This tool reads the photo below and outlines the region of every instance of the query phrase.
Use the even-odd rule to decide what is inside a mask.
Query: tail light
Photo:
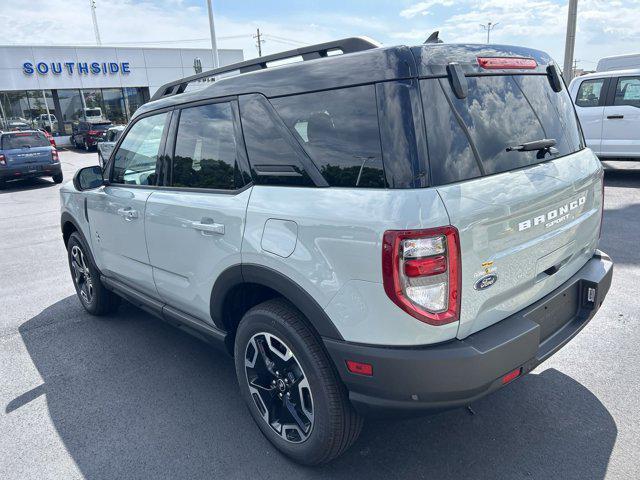
[[[385,231],[383,239],[382,266],[385,291],[391,300],[412,316],[430,325],[443,325],[459,320],[460,300],[460,251],[458,230],[452,226],[431,229],[399,231]]]
[[[88,135],[95,136],[101,134],[101,132],[100,131],[90,130],[86,133],[88,133]]]
[[[484,69],[534,69],[538,66],[536,60],[532,58],[512,57],[477,57],[477,60],[480,67]]]
[[[605,196],[604,169],[601,174],[601,215],[600,222],[599,235],[599,239],[601,238],[602,226],[603,226],[604,204]]]
[[[5,166],[6,166],[6,158],[4,154],[0,154],[0,165]]]
[[[59,163],[59,156],[58,152],[55,148],[53,149],[52,150],[52,159],[53,163]]]

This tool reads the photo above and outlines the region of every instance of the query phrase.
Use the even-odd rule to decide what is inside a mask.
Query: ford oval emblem
[[[473,287],[477,290],[482,290],[486,289],[490,287],[496,283],[498,278],[496,274],[490,274],[485,276],[484,276],[477,281]]]

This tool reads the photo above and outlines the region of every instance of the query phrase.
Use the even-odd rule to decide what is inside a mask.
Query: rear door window
[[[459,100],[453,93],[446,78],[422,80],[421,85],[426,123],[432,184],[439,185],[499,173],[531,165],[572,153],[582,149],[582,141],[573,106],[566,90],[558,93],[553,91],[545,75],[489,76],[468,77],[468,97]],[[544,154],[534,151],[507,151],[507,148],[542,139],[556,139],[555,152]]]
[[[14,133],[4,134],[2,137],[2,142],[1,149],[6,150],[28,148],[44,147],[51,146],[45,135],[39,132],[28,132],[23,133]]]
[[[640,77],[621,77],[618,79],[613,105],[626,105],[636,107],[640,107]]]
[[[605,83],[605,78],[602,79],[586,80],[581,83],[576,98],[576,105],[583,107],[594,107],[601,106],[602,104],[604,92],[603,88]]]
[[[183,109],[180,114],[173,160],[172,186],[183,187],[217,189],[231,190],[242,186],[243,182],[237,167],[237,150],[231,105],[227,103],[217,103]]]
[[[272,99],[271,103],[312,160],[316,165],[330,186],[343,187],[384,188],[386,184],[383,168],[375,89],[373,85],[360,86]]]

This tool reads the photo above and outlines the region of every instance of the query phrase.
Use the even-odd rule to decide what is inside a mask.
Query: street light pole
[[[563,71],[565,82],[570,83],[573,77],[573,70],[572,72],[573,63],[577,17],[577,6],[578,0],[569,0],[567,30],[566,35],[564,59],[564,67]]]
[[[89,0],[91,10],[94,29],[95,36],[97,45],[100,46],[101,44],[101,40],[97,21],[96,12],[96,5],[95,0]]]
[[[481,24],[480,25],[482,28],[486,30],[487,34],[487,39],[486,43],[489,44],[490,42],[490,36],[491,30],[492,30],[497,26],[499,22],[498,22],[494,24],[492,22],[488,22],[488,24],[487,25]]]
[[[212,49],[213,61],[213,68],[215,69],[219,67],[219,62],[217,45],[215,32],[213,11],[212,0],[207,0],[210,31]]]

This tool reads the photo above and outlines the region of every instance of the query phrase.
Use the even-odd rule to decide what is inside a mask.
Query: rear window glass
[[[432,184],[439,185],[507,171],[528,166],[575,152],[583,148],[580,132],[573,107],[565,89],[560,94],[553,91],[545,75],[526,75],[508,76],[491,76],[468,77],[468,97],[459,100],[453,93],[447,78],[422,80],[421,85],[427,129],[429,155]],[[535,151],[507,151],[507,147],[544,139],[556,139],[555,153],[541,154]]]
[[[94,124],[89,124],[89,129],[92,130],[100,131],[104,131],[108,129],[112,126],[111,123],[104,123],[100,124],[96,123]]]
[[[30,132],[28,133],[20,133],[4,134],[2,137],[2,149],[7,150],[13,149],[30,148],[52,146],[43,133],[37,132]]]
[[[362,86],[272,99],[271,103],[318,168],[330,186],[345,187],[384,188],[386,184],[383,168],[375,90],[373,85]]]

